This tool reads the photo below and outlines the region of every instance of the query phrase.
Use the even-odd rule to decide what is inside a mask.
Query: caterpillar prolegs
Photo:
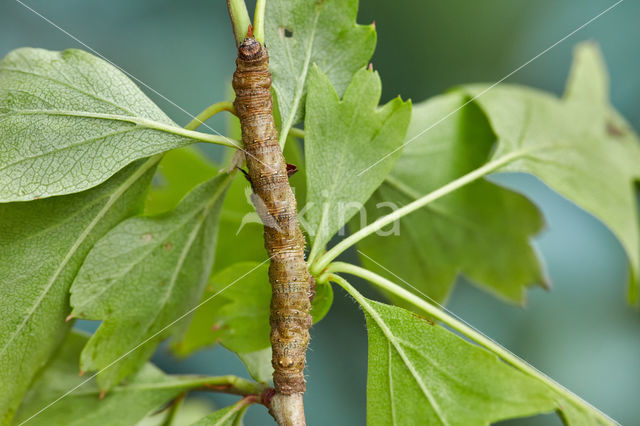
[[[310,308],[310,276],[304,257],[305,241],[298,224],[296,201],[288,180],[287,165],[278,142],[278,134],[272,114],[271,79],[267,49],[253,38],[248,38],[239,46],[233,85],[236,96],[234,105],[241,124],[243,142],[249,177],[254,193],[256,209],[264,225],[265,246],[270,257],[269,277],[272,288],[270,325],[271,329],[271,343],[273,352],[274,384],[277,391],[287,395],[304,392],[306,386],[303,373],[311,323]]]

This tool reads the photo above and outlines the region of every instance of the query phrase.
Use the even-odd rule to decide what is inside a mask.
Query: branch
[[[304,411],[303,398],[303,394],[299,393],[288,395],[277,393],[273,397],[269,405],[269,412],[275,419],[279,426],[306,426]]]

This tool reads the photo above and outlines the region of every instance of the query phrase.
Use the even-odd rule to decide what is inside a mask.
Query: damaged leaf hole
[[[281,37],[288,38],[292,38],[293,36],[293,31],[287,28],[283,27],[279,29],[280,35]]]

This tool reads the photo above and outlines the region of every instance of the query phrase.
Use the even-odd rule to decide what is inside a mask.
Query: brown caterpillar
[[[265,246],[271,258],[269,277],[272,289],[270,324],[271,324],[272,363],[275,371],[273,377],[276,390],[287,395],[304,392],[306,385],[303,373],[311,323],[310,308],[310,276],[304,257],[305,241],[298,224],[296,200],[288,182],[287,165],[278,142],[278,135],[272,114],[271,79],[267,49],[250,36],[239,46],[235,72],[233,78],[233,87],[236,94],[234,105],[241,124],[243,142],[249,177],[254,193],[260,203],[254,203],[264,225]]]

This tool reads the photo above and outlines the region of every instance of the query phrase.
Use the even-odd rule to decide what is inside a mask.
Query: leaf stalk
[[[440,198],[490,173],[512,161],[526,154],[526,151],[521,150],[510,153],[487,163],[483,166],[470,172],[451,182],[396,210],[385,216],[362,228],[337,244],[314,262],[310,267],[310,271],[316,276],[320,274],[329,264],[334,259],[347,249],[361,240],[390,224]]]
[[[235,109],[232,102],[227,101],[223,101],[211,105],[197,115],[192,121],[187,124],[184,128],[188,130],[193,130],[197,129],[200,125],[204,124],[208,119],[212,117],[218,113],[223,111],[227,111],[232,114],[236,115]]]

